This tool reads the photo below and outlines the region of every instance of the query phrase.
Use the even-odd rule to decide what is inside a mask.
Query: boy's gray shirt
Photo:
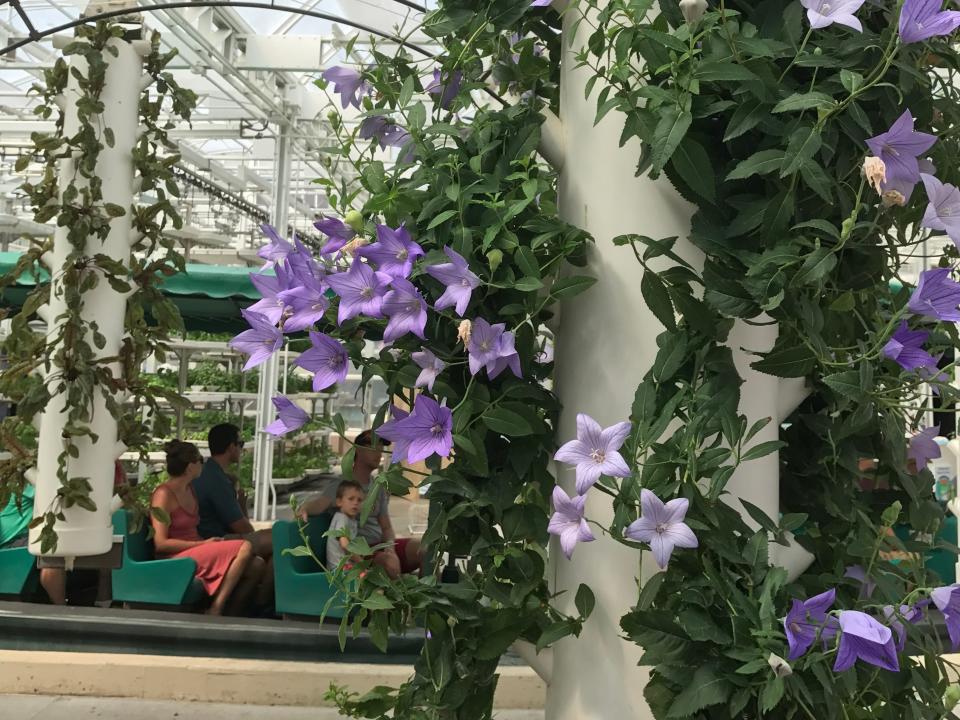
[[[326,562],[327,570],[332,571],[337,567],[343,557],[347,555],[346,551],[340,546],[339,537],[335,536],[338,531],[344,528],[348,528],[348,537],[351,539],[356,538],[358,534],[358,520],[347,516],[342,512],[338,511],[333,516],[329,530],[330,534],[326,537]]]

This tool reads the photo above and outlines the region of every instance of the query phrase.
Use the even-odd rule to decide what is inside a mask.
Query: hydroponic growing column
[[[611,112],[597,127],[594,123],[599,82],[590,98],[584,100],[584,87],[592,71],[578,67],[575,56],[592,30],[589,23],[580,23],[578,36],[571,39],[576,12],[566,15],[561,66],[561,102],[559,123],[545,124],[546,150],[561,159],[560,207],[563,218],[593,234],[597,245],[589,250],[589,272],[599,279],[592,289],[563,306],[556,348],[557,389],[563,405],[558,434],[561,442],[576,436],[576,413],[585,411],[605,427],[629,418],[634,391],[653,362],[658,348],[654,338],[665,330],[644,302],[640,288],[643,269],[627,248],[614,246],[611,238],[632,232],[652,237],[680,236],[674,250],[695,266],[702,265],[702,254],[687,241],[693,207],[681,198],[666,178],[634,177],[640,147],[635,138],[622,147],[618,146],[624,117]],[[638,591],[635,576],[648,577],[656,570],[648,552],[644,574],[638,566],[639,552],[596,534],[596,541],[579,545],[570,561],[564,558],[556,541],[551,549],[553,589],[565,592],[559,597],[560,609],[575,614],[573,600],[580,582],[591,586],[597,604],[579,639],[567,638],[554,645],[547,701],[548,720],[577,720],[597,717],[645,720],[652,717],[643,698],[646,670],[637,666],[642,650],[622,637],[618,620],[635,604]],[[729,340],[742,378],[740,411],[752,422],[766,416],[773,419],[753,442],[776,439],[779,423],[803,398],[802,382],[783,383],[748,368],[755,356],[739,349],[768,350],[776,339],[777,327],[738,323]],[[774,453],[740,467],[729,485],[731,504],[744,497],[776,518],[779,505],[778,455]],[[607,525],[612,518],[611,504],[603,494],[590,493],[586,516]],[[573,494],[573,470],[558,467],[560,485]],[[794,575],[805,566],[802,548],[788,552]]]
[[[270,485],[273,469],[273,438],[262,430],[275,419],[275,410],[272,400],[276,393],[279,365],[277,353],[273,353],[260,367],[257,402],[257,422],[254,439],[254,454],[253,475],[255,492],[254,499],[254,519],[258,521],[267,520],[270,506]],[[280,236],[286,236],[289,199],[289,181],[291,164],[290,145],[290,125],[285,122],[278,126],[274,166],[275,174],[272,221]]]
[[[129,265],[134,172],[131,152],[137,141],[139,118],[138,107],[143,75],[140,43],[113,38],[109,44],[117,50],[116,57],[110,52],[102,53],[107,66],[104,91],[101,96],[105,109],[99,120],[103,127],[113,130],[114,142],[112,148],[103,141],[95,172],[102,181],[103,204],[112,203],[129,210],[124,216],[112,219],[108,236],[103,242],[97,237],[89,237],[85,251],[87,255],[102,253],[125,265]],[[99,388],[95,388],[90,428],[98,437],[97,443],[84,436],[74,439],[80,456],[67,459],[67,477],[87,477],[93,489],[92,498],[97,510],[91,511],[76,507],[64,510],[65,518],[54,527],[59,539],[54,555],[71,557],[101,554],[110,550],[112,539],[110,510],[117,445],[117,421],[107,410]],[[54,395],[42,416],[38,444],[35,513],[40,514],[53,507],[61,484],[57,476],[58,458],[64,449],[63,432],[66,420],[66,394]],[[109,283],[101,281],[94,288],[83,293],[81,314],[86,323],[95,321],[105,341],[103,348],[96,348],[90,335],[85,338],[98,357],[116,356],[123,336],[126,295],[113,290]],[[75,105],[80,93],[77,79],[71,75],[64,99],[65,111],[64,136],[71,137],[80,128]],[[59,271],[71,251],[66,228],[57,227],[50,262],[53,288],[57,287]],[[50,336],[59,341],[59,317],[67,308],[62,294],[52,291],[46,314]],[[73,159],[65,159],[59,165],[61,188],[75,175]],[[31,531],[31,552],[39,555],[40,545],[36,543],[40,530],[39,526]],[[73,66],[86,75],[86,62],[81,55],[72,55]],[[85,181],[77,174],[75,183],[81,187]],[[56,374],[60,371],[54,366],[51,373]]]

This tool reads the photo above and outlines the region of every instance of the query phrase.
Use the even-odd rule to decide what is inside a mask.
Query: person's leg
[[[373,555],[373,563],[383,568],[390,579],[396,579],[401,575],[400,560],[395,552],[389,552],[379,551]]]
[[[248,565],[253,557],[252,548],[249,543],[244,542],[231,564],[219,588],[213,597],[208,613],[214,615],[223,615],[227,601],[246,571]]]
[[[261,608],[267,608],[275,606],[275,585],[274,564],[272,556],[264,561],[265,562],[261,579],[255,599],[255,604]]]
[[[58,568],[44,568],[40,570],[40,582],[47,594],[51,602],[55,605],[66,605],[66,570]]]
[[[253,555],[236,589],[228,601],[227,608],[227,614],[241,616],[247,613],[250,596],[261,581],[265,566],[263,559]]]
[[[417,538],[397,538],[395,542],[395,549],[400,561],[400,568],[402,573],[420,573],[422,564],[421,547],[421,541]]]
[[[272,546],[272,534],[271,530],[258,530],[243,537],[252,543],[255,554],[265,560],[271,558],[273,553]]]

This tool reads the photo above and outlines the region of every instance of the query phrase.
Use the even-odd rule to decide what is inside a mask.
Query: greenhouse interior
[[[0,718],[343,720],[940,720],[960,717],[960,438],[956,428],[960,387],[960,5],[947,0],[9,0],[0,4],[0,595]]]

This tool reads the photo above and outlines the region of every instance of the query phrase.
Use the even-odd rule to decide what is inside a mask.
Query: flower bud
[[[883,195],[882,183],[886,182],[886,166],[882,159],[872,156],[867,156],[864,161],[862,171],[869,185],[874,188],[879,195]]]
[[[364,226],[364,221],[363,216],[358,210],[349,210],[344,217],[345,224],[351,227],[354,231],[360,232]]]
[[[458,339],[462,341],[465,346],[470,342],[472,325],[471,320],[463,319],[458,326]]]
[[[707,4],[706,0],[679,0],[679,6],[682,14],[687,24],[692,25],[696,23],[702,18],[705,13],[707,8]]]
[[[494,248],[486,254],[491,272],[495,272],[501,263],[503,258],[503,253],[501,250]]]
[[[369,243],[364,237],[358,237],[348,243],[342,248],[343,252],[352,257],[359,248]]]
[[[951,711],[960,701],[960,685],[956,684],[950,684],[948,687],[943,696],[943,702],[946,710]]]
[[[768,659],[768,663],[776,676],[780,678],[792,675],[792,668],[783,658],[775,654],[771,653]]]
[[[896,190],[889,190],[882,193],[881,198],[882,204],[886,209],[894,206],[904,206],[906,202],[904,195],[900,192]]]

